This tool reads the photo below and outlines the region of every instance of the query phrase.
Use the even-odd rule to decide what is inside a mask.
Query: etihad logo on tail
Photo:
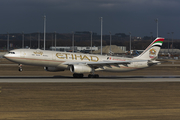
[[[156,50],[155,49],[151,49],[149,52],[149,57],[152,58],[152,59],[156,57]]]

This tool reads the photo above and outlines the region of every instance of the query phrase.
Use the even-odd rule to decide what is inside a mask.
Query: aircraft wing
[[[84,65],[82,64],[87,65],[89,65],[91,67],[96,67],[96,68],[100,66],[108,66],[113,65],[119,67],[118,65],[121,65],[119,64],[127,66],[127,64],[129,64],[133,62],[144,62],[148,60],[130,60],[128,61],[107,61],[93,62],[65,62],[61,64],[68,65]]]

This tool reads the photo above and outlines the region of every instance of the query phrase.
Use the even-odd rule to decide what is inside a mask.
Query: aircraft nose
[[[6,53],[3,57],[7,58],[9,54],[10,53]]]

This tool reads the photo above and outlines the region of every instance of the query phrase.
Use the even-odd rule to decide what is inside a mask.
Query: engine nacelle
[[[73,65],[71,66],[70,67],[70,71],[73,73],[88,73],[92,72],[92,68],[88,66],[84,65]]]
[[[65,69],[64,68],[52,67],[44,67],[45,70],[51,72],[64,71]]]

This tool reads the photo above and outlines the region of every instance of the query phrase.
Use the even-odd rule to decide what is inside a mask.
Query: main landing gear
[[[84,75],[82,74],[78,74],[74,73],[73,76],[75,78],[83,78]]]
[[[23,71],[22,66],[22,64],[19,64],[19,72],[22,72]]]
[[[89,73],[88,78],[99,78],[99,75],[98,74],[94,74],[95,70],[93,68],[92,70],[92,74],[90,74]]]
[[[83,78],[84,76],[85,75],[81,74],[74,73],[73,76],[75,78]],[[99,78],[99,75],[97,74],[90,74],[89,73],[88,78]]]
[[[99,75],[97,74],[90,74],[89,73],[88,78],[99,78]]]

